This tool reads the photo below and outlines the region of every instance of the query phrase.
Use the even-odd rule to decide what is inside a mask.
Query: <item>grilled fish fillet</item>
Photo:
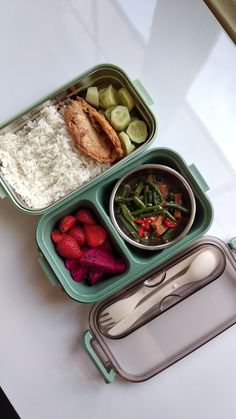
[[[77,99],[70,102],[64,109],[64,118],[70,134],[78,147],[85,153],[99,162],[113,162],[123,156],[123,150],[118,136],[107,120],[96,109],[91,106],[82,98],[78,97]]]

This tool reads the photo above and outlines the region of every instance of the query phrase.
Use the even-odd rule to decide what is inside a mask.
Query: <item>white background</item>
[[[133,0],[41,0],[36,2],[28,0],[9,0],[0,4],[0,120],[2,121],[45,94],[98,63],[109,62],[121,66],[132,79],[139,78],[154,100],[153,110],[157,117],[159,129],[153,146],[173,147],[189,164],[194,162],[210,186],[209,196],[214,206],[215,218],[209,233],[226,241],[236,235],[236,181],[235,124],[236,96],[235,47],[203,2],[199,0],[148,0],[144,2]],[[73,301],[57,288],[53,289],[37,264],[38,254],[35,246],[34,235],[37,217],[24,215],[6,198],[0,205],[1,264],[0,285],[0,384],[23,419],[131,418],[190,419],[236,419],[235,397],[236,379],[236,326],[232,327],[200,349],[145,383],[134,384],[117,379],[112,385],[105,385],[80,345],[81,335],[86,328],[90,306]]]

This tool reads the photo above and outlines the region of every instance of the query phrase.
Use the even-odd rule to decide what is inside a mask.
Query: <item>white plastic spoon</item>
[[[176,292],[176,290],[186,284],[193,282],[201,281],[202,280],[214,272],[219,263],[219,259],[217,253],[212,249],[207,249],[196,256],[189,267],[185,274],[177,278],[174,282],[166,284],[163,288],[158,291],[144,302],[137,307],[127,316],[121,320],[114,326],[108,331],[109,335],[114,336],[118,335],[124,332],[131,326],[146,312],[155,305],[162,301],[164,297]]]

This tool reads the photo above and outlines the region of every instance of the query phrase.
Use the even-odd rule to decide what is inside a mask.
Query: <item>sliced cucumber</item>
[[[117,107],[115,106],[108,108],[105,110],[105,115],[109,122],[111,121],[111,111]]]
[[[99,96],[103,93],[104,93],[107,88],[108,87],[101,87],[103,88],[99,88]]]
[[[99,106],[102,107],[104,106],[102,106],[101,97],[103,93],[104,93],[107,88],[108,87],[104,87],[100,89],[99,90]]]
[[[136,143],[141,143],[145,141],[148,135],[147,126],[145,122],[141,120],[133,120],[129,125],[126,131],[131,140],[132,141]]]
[[[116,106],[111,112],[111,124],[115,130],[121,131],[123,130],[129,125],[130,121],[130,115],[127,107],[119,105],[120,106]]]
[[[106,109],[114,106],[119,104],[118,93],[116,89],[111,85],[109,85],[105,90],[101,89],[100,95],[99,97],[101,106]]]
[[[119,91],[118,93],[119,97],[119,100],[121,104],[127,107],[130,112],[133,108],[135,104],[134,100],[130,93],[129,92],[126,88],[122,87]]]
[[[87,88],[87,91],[85,99],[88,103],[97,108],[99,107],[99,97],[98,88],[95,86]]]
[[[132,144],[128,135],[123,131],[119,133],[119,136],[124,154],[127,155],[131,153],[135,148],[134,144]]]

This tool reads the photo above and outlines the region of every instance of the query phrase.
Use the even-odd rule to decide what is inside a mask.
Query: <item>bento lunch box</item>
[[[0,176],[0,197],[8,195],[14,204],[21,210],[29,214],[37,215],[41,214],[36,230],[36,241],[39,253],[39,264],[53,286],[59,285],[74,300],[84,303],[95,303],[90,314],[90,330],[85,332],[83,339],[83,346],[106,382],[112,382],[117,374],[128,380],[136,382],[148,379],[212,338],[236,321],[236,304],[233,299],[236,290],[234,250],[219,240],[214,238],[203,237],[211,225],[213,217],[213,208],[206,194],[208,186],[194,164],[188,166],[181,156],[174,150],[159,147],[147,150],[156,135],[156,125],[155,118],[148,106],[152,104],[151,98],[139,81],[131,82],[127,75],[118,67],[108,64],[102,64],[91,69],[40,100],[0,126],[0,133],[17,131],[30,119],[35,119],[41,109],[51,103],[56,103],[84,92],[87,87],[96,84],[111,83],[116,87],[127,86],[135,100],[138,111],[147,124],[149,134],[148,139],[133,152],[112,166],[96,178],[46,208],[38,210],[27,207],[2,176]],[[193,225],[186,235],[170,247],[157,251],[150,252],[134,247],[122,239],[112,223],[109,214],[109,197],[115,184],[126,172],[144,164],[160,164],[168,166],[179,172],[187,181],[193,191],[196,201],[196,214]],[[182,264],[201,248],[213,248],[220,252],[224,261],[223,269],[213,280],[211,276],[194,287],[189,287],[156,305],[125,333],[115,337],[110,335],[101,325],[101,312],[113,302],[126,297],[139,287],[145,286],[150,278],[155,278],[163,271],[170,272],[173,266]],[[62,259],[57,253],[50,237],[52,231],[63,216],[74,213],[80,208],[91,209],[101,225],[105,226],[110,241],[117,254],[125,260],[126,266],[124,273],[104,279],[91,286],[84,282],[77,282],[73,280]],[[214,301],[219,301],[221,290],[222,294],[220,313],[215,313]],[[154,292],[165,285],[164,281],[153,286]],[[231,240],[230,247],[236,248],[235,240]]]

